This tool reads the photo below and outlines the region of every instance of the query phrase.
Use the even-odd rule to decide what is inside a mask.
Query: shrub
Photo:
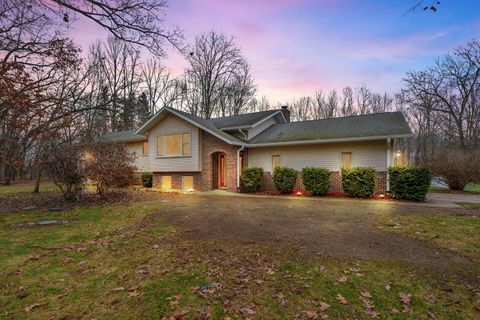
[[[374,168],[368,167],[355,167],[357,168],[343,169],[341,171],[342,187],[345,192],[351,196],[356,197],[368,198],[373,194],[375,190],[376,172]]]
[[[149,172],[143,172],[141,178],[143,187],[147,188],[151,188],[153,185],[153,174]]]
[[[431,182],[432,174],[431,170],[429,168],[419,167],[389,167],[390,191],[395,198],[417,201],[424,201]]]
[[[323,195],[327,193],[330,187],[330,172],[328,169],[322,168],[307,167],[302,169],[301,175],[303,183],[305,189],[313,195]]]
[[[95,143],[86,147],[86,154],[89,154],[85,159],[85,165],[87,178],[96,185],[97,191],[98,194],[103,195],[108,188],[115,186],[125,186],[129,184],[133,181],[135,167],[133,165],[135,158],[134,154],[128,152],[123,144],[109,143]]]
[[[278,167],[274,169],[273,177],[273,181],[275,186],[277,190],[283,193],[287,193],[292,191],[294,188],[296,180],[297,175],[297,171],[291,168],[285,167]]]
[[[434,174],[443,178],[448,184],[450,189],[457,190],[463,190],[468,183],[475,182],[480,182],[480,151],[472,150],[467,151],[443,148],[438,150],[435,155],[426,161],[425,165],[431,168]]]
[[[86,178],[85,169],[82,160],[82,148],[78,145],[63,145],[50,151],[46,157],[44,163],[45,168],[48,174],[57,187],[60,189],[65,200],[70,201],[77,199],[84,187]]]
[[[261,182],[263,175],[263,169],[259,167],[252,167],[244,169],[244,170],[241,177],[242,177],[242,181],[246,191],[251,192],[256,192],[260,190],[261,186]]]

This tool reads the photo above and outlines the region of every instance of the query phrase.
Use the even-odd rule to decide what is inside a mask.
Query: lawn
[[[182,199],[200,199],[193,196],[180,196],[170,200],[108,205],[69,209],[61,212],[32,211],[0,214],[0,303],[2,307],[0,319],[49,319],[53,318],[78,319],[229,319],[318,319],[328,316],[332,319],[354,318],[359,319],[473,319],[479,316],[480,298],[473,284],[410,266],[400,262],[371,259],[360,260],[342,259],[300,252],[298,247],[258,241],[247,241],[215,235],[207,239],[195,238],[195,231],[178,224],[171,224],[165,215],[173,209],[184,215],[194,214]],[[478,218],[448,216],[439,221],[429,217],[424,220],[385,220],[385,224],[401,223],[401,230],[415,235],[414,226],[431,227],[431,233],[445,233],[449,236],[441,239],[445,242],[436,242],[428,236],[423,237],[439,246],[455,246],[457,250],[478,257]],[[57,220],[58,224],[41,226],[34,223],[47,220]],[[297,200],[289,206],[308,204],[312,201]],[[269,206],[260,199],[259,206]],[[205,200],[211,206],[216,200]],[[384,219],[393,219],[392,216],[380,216]]]
[[[15,194],[22,193],[32,193],[34,190],[34,185],[30,183],[14,183],[14,184],[6,186],[7,185],[0,185],[0,196],[3,195]],[[54,183],[48,182],[41,182],[39,191],[41,192],[52,191],[56,191],[57,189],[56,185]]]
[[[469,255],[475,258],[480,258],[480,218],[477,216],[462,215],[458,216],[446,215],[380,215],[379,219],[382,227],[392,232],[406,234],[422,240],[433,243],[438,246],[443,248],[463,254]],[[470,209],[472,205],[479,205],[468,203],[465,206]]]

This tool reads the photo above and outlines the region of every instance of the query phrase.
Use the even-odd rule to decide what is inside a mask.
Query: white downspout
[[[390,190],[390,180],[388,170],[392,165],[391,144],[391,139],[387,139],[387,170],[386,191],[389,192]]]
[[[237,192],[241,191],[240,190],[240,174],[241,176],[240,169],[241,171],[240,153],[241,151],[245,150],[245,146],[243,144],[237,151],[237,188]],[[247,134],[240,129],[239,128],[239,131],[244,137],[245,142],[247,139]]]

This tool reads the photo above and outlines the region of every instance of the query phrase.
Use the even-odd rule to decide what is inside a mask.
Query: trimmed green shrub
[[[143,172],[141,178],[143,187],[147,188],[151,188],[153,185],[153,174],[149,172]]]
[[[432,172],[429,168],[421,167],[399,167],[392,167],[388,169],[390,182],[390,191],[394,198],[417,201],[425,201],[426,195],[430,185],[432,177]]]
[[[297,171],[291,168],[285,167],[276,167],[274,170],[273,177],[273,181],[275,186],[277,190],[283,193],[287,193],[292,191],[294,188],[296,180],[297,175]]]
[[[354,197],[358,197],[367,198],[374,194],[375,188],[376,176],[376,172],[374,168],[368,167],[354,167],[356,168],[344,169],[341,170],[342,188],[347,194]]]
[[[323,195],[327,193],[330,187],[330,170],[323,168],[307,167],[302,169],[301,175],[304,187],[309,192],[313,195]]]
[[[251,192],[256,192],[260,190],[261,186],[261,182],[263,175],[263,169],[259,167],[251,167],[244,169],[244,170],[241,177],[242,177],[243,186],[245,187],[246,191]]]

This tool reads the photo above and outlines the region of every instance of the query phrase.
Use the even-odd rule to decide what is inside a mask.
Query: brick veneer
[[[375,193],[379,194],[381,193],[385,193],[387,188],[386,189],[387,172],[383,171],[378,171],[377,174]],[[329,192],[343,192],[341,184],[340,172],[331,172],[331,184]],[[262,189],[268,191],[274,191],[276,190],[274,185],[272,176],[270,172],[264,172],[262,180]],[[298,174],[294,189],[297,190],[304,190],[303,183],[300,174]]]
[[[153,172],[153,183],[154,187],[161,187],[161,176],[172,176],[172,189],[178,190],[182,190],[182,176],[193,176],[194,190],[204,191],[216,189],[218,184],[217,178],[213,176],[218,161],[212,159],[212,155],[216,153],[221,153],[225,155],[226,174],[225,178],[226,188],[229,191],[236,192],[237,188],[236,184],[237,160],[236,161],[238,146],[230,145],[210,134],[200,129],[201,161],[201,172]]]

